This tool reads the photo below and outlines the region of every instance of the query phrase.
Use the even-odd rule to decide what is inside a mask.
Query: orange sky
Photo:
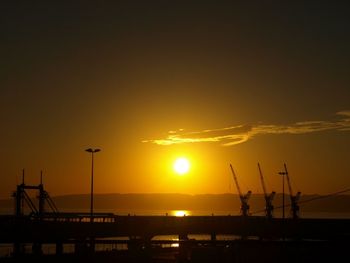
[[[26,169],[26,182],[35,184],[39,182],[40,169],[44,171],[44,183],[51,195],[90,193],[90,156],[84,150],[90,147],[98,147],[103,150],[95,156],[95,193],[187,193],[191,194],[236,192],[229,168],[230,162],[234,166],[243,191],[261,192],[257,163],[261,163],[269,190],[281,191],[281,179],[277,174],[287,162],[294,190],[306,193],[329,193],[350,187],[348,162],[350,155],[349,50],[350,36],[349,4],[320,3],[250,4],[242,2],[214,4],[203,1],[196,3],[141,1],[135,4],[119,3],[108,6],[101,4],[92,5],[55,4],[44,2],[37,4],[6,4],[0,11],[4,21],[3,30],[0,94],[1,145],[0,149],[1,169],[0,198],[8,198],[20,180],[22,168]],[[178,156],[187,156],[193,165],[187,175],[181,177],[174,175],[171,164]]]

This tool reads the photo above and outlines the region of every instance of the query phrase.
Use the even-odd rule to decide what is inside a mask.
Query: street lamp
[[[282,198],[282,204],[283,210],[282,210],[283,212],[282,217],[284,220],[285,216],[285,201],[284,186],[284,178],[286,174],[287,176],[287,172],[280,172],[277,174],[282,175],[282,193],[283,191]]]
[[[90,148],[85,150],[86,151],[90,153],[91,153],[92,162],[91,171],[91,188],[90,205],[90,222],[93,222],[93,182],[94,182],[93,178],[94,172],[94,154],[102,150],[98,149],[94,149]]]

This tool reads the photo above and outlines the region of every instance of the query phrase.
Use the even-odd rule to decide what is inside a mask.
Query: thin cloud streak
[[[289,125],[274,125],[276,124],[268,125],[241,125],[221,128],[219,129],[208,129],[200,131],[185,132],[182,128],[177,131],[170,131],[168,136],[163,139],[144,140],[143,142],[153,143],[159,145],[169,145],[187,143],[212,142],[218,142],[225,146],[231,146],[243,143],[255,137],[255,136],[271,134],[305,134],[330,130],[343,131],[350,131],[350,110],[335,113],[343,118],[331,121],[305,121],[299,122]]]

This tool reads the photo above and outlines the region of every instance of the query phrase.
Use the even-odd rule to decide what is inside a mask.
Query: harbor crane
[[[285,175],[286,176],[289,190],[291,203],[291,214],[293,219],[298,219],[299,217],[299,204],[298,204],[301,194],[300,190],[297,194],[294,195],[292,189],[289,175],[286,164],[284,164],[284,172],[280,172],[281,175]]]
[[[236,175],[232,166],[232,164],[230,164],[231,171],[236,185],[237,191],[238,191],[241,203],[241,215],[245,217],[249,215],[249,211],[250,205],[249,207],[248,201],[250,197],[252,192],[250,190],[246,193],[248,194],[243,195],[239,186],[238,181]]]
[[[264,194],[265,202],[265,209],[266,217],[270,219],[273,217],[273,211],[274,207],[272,203],[273,200],[275,196],[276,192],[274,191],[272,191],[269,195],[266,190],[266,186],[264,180],[263,174],[261,170],[260,164],[258,162],[258,166],[261,182]]]

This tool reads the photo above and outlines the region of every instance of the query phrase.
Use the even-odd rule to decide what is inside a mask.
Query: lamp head
[[[100,149],[95,149],[89,148],[84,151],[86,151],[91,153],[95,153],[101,151]]]

